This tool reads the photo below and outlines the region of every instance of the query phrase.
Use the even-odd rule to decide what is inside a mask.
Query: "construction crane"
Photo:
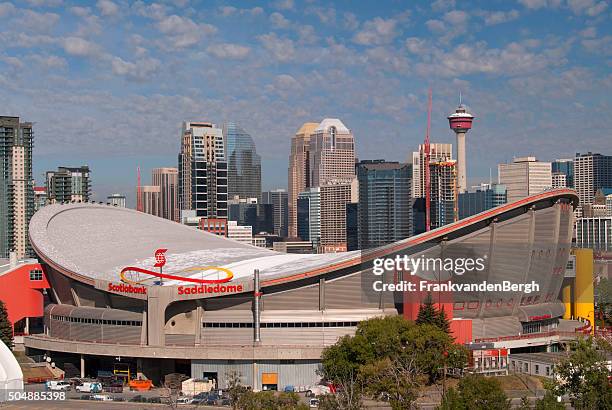
[[[426,224],[426,231],[430,231],[431,227],[430,203],[431,201],[431,183],[429,163],[430,163],[430,129],[431,121],[432,99],[432,90],[430,87],[429,91],[428,102],[427,123],[426,134],[424,144],[424,151],[425,185],[425,202]]]
[[[137,169],[137,211],[138,211],[142,212],[143,210],[141,186],[141,179],[140,166],[138,166]]]

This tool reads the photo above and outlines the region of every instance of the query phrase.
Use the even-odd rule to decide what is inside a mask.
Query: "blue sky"
[[[477,118],[468,137],[468,178],[473,182],[495,174],[497,164],[530,153],[547,160],[588,151],[612,154],[612,135],[606,122],[612,111],[612,6],[603,0],[436,1],[432,2],[283,0],[269,2],[171,1],[152,2],[115,0],[83,1],[56,0],[0,1],[0,113],[35,122],[35,179],[41,184],[43,171],[62,165],[91,165],[94,192],[99,200],[112,192],[126,193],[133,204],[136,166],[141,164],[144,184],[149,182],[151,167],[176,166],[182,120],[237,121],[253,136],[262,159],[264,188],[285,187],[290,138],[303,122],[338,116],[354,133],[359,158],[405,161],[425,136],[427,87],[433,87],[432,141],[454,142],[446,117],[456,106],[460,90]]]

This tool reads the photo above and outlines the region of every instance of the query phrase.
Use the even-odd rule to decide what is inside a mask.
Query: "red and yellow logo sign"
[[[195,267],[186,269],[180,272],[202,272],[202,276],[209,276],[216,273],[222,273],[224,277],[217,279],[213,279],[199,278],[179,276],[173,273],[168,274],[157,272],[142,268],[136,267],[127,267],[122,269],[120,273],[120,277],[123,282],[128,284],[137,285],[143,284],[148,278],[140,279],[139,275],[136,277],[132,273],[142,274],[159,278],[199,284],[214,284],[227,283],[233,279],[233,274],[229,269],[215,266],[204,266],[202,267]]]

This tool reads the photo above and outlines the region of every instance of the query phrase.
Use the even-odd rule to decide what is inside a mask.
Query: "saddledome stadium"
[[[354,332],[359,321],[378,316],[400,314],[408,310],[405,296],[371,290],[373,281],[382,280],[371,272],[375,258],[393,258],[397,255],[456,258],[486,256],[486,269],[455,276],[452,281],[468,283],[509,281],[517,283],[538,282],[539,290],[528,295],[518,292],[458,292],[451,295],[452,317],[470,322],[471,340],[517,336],[531,326],[546,329],[557,325],[565,307],[558,298],[571,245],[574,209],[579,199],[573,190],[563,189],[549,191],[514,202],[404,240],[372,250],[330,254],[285,254],[244,244],[134,210],[107,205],[86,203],[55,204],[43,207],[30,220],[29,237],[51,286],[44,317],[44,334],[25,336],[25,347],[53,355],[78,355],[87,363],[118,357],[134,362],[138,372],[156,381],[166,374],[181,370],[195,377],[215,377],[223,388],[229,371],[238,371],[244,383],[258,390],[276,382],[276,387],[310,385],[317,382],[322,349],[336,342],[339,337]],[[166,248],[165,279],[145,273],[158,271],[154,250]],[[401,278],[401,272],[391,272],[381,279],[389,283]],[[434,281],[441,277],[425,273],[423,279]]]

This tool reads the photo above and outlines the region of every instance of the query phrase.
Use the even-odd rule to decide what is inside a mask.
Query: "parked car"
[[[146,397],[145,397],[141,395],[137,395],[129,399],[130,402],[145,402],[147,401]]]
[[[320,404],[320,403],[319,399],[313,398],[312,397],[309,401],[309,407],[312,408],[318,408]]]
[[[95,394],[90,397],[90,400],[101,401],[113,401],[113,399],[111,396],[103,394]]]
[[[61,380],[59,381],[54,380],[50,380],[45,383],[45,387],[47,390],[56,391],[68,391],[72,388],[69,382]]]
[[[179,404],[192,404],[193,398],[187,397],[181,397],[177,399],[176,403]]]

